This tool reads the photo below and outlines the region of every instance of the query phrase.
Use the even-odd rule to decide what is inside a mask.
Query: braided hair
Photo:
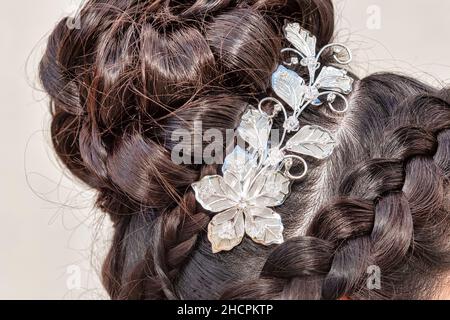
[[[204,176],[215,174],[220,167],[208,164],[176,164],[170,160],[176,144],[171,138],[176,130],[182,129],[195,136],[195,121],[202,121],[202,130],[218,129],[222,132],[236,127],[247,105],[270,93],[270,77],[282,58],[279,51],[287,45],[281,33],[285,19],[298,22],[316,36],[319,48],[331,42],[334,31],[334,10],[330,0],[183,0],[88,0],[79,13],[79,28],[69,27],[68,18],[63,19],[51,34],[40,68],[41,81],[51,100],[51,136],[56,153],[73,175],[98,192],[97,204],[114,222],[114,235],[102,271],[104,285],[112,299],[262,299],[415,298],[434,295],[438,281],[450,269],[448,180],[450,173],[450,94],[448,90],[437,90],[407,77],[391,74],[377,74],[357,81],[355,90],[349,98],[350,110],[342,117],[320,110],[308,110],[300,119],[303,124],[320,124],[336,134],[338,145],[330,159],[313,161],[307,179],[293,185],[292,195],[279,210],[285,226],[286,242],[275,247],[263,247],[245,239],[241,245],[227,253],[213,254],[204,233],[211,217],[196,201],[190,185]],[[367,287],[367,270],[374,266],[380,270],[381,286]],[[324,55],[322,63],[330,63],[330,57]]]
[[[351,102],[351,109],[348,114],[335,129],[338,135],[339,147],[330,159],[316,167],[317,174],[315,190],[320,194],[321,199],[304,233],[294,236],[271,252],[262,269],[260,276],[249,283],[237,285],[223,295],[227,298],[253,298],[336,299],[348,297],[355,299],[409,299],[430,298],[437,294],[436,280],[447,275],[450,259],[448,237],[450,229],[448,191],[450,155],[450,103],[448,90],[436,91],[412,79],[391,74],[376,74],[359,81]],[[371,267],[377,267],[381,277],[379,287],[374,288],[367,284]],[[297,204],[311,201],[310,196],[317,198],[317,194],[298,197],[294,196]]]

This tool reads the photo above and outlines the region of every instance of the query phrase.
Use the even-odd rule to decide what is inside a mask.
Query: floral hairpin
[[[290,192],[291,181],[302,179],[306,175],[308,168],[307,163],[300,155],[308,156],[319,159],[324,159],[331,155],[335,147],[336,143],[331,133],[321,127],[308,125],[300,128],[298,117],[310,105],[319,106],[326,102],[332,111],[340,113],[348,110],[348,102],[345,96],[352,91],[353,79],[348,76],[345,70],[327,66],[320,69],[319,58],[326,49],[333,49],[334,58],[338,64],[348,64],[352,58],[349,49],[343,45],[335,43],[327,45],[316,54],[316,38],[297,23],[288,23],[284,29],[285,37],[295,48],[284,48],[281,52],[295,54],[289,61],[279,66],[272,77],[272,87],[277,96],[293,110],[290,116],[281,101],[271,96],[261,100],[257,109],[251,107],[242,117],[241,123],[235,132],[249,145],[246,149],[238,145],[226,158],[222,167],[222,175],[207,176],[192,185],[197,200],[206,210],[216,213],[208,227],[208,237],[212,245],[213,252],[228,251],[240,244],[245,234],[258,243],[265,245],[279,244],[283,242],[283,225],[280,215],[271,209],[284,203]],[[283,135],[278,143],[272,143],[269,139],[274,119],[281,111],[284,116]],[[288,67],[299,64],[308,69],[309,75],[308,82]],[[298,175],[290,173],[295,159],[303,165],[302,173]],[[344,101],[344,107],[340,110],[335,109],[333,104],[338,97]],[[270,115],[262,109],[267,104],[273,104],[273,110]],[[287,133],[296,133],[285,142]],[[346,61],[339,58],[344,52],[347,56]]]

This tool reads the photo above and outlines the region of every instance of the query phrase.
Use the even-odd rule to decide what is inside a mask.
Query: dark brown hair
[[[280,49],[286,45],[281,29],[286,19],[299,22],[318,38],[318,48],[330,43],[334,30],[334,11],[330,0],[218,0],[214,1],[124,0],[89,0],[79,14],[80,28],[69,28],[68,18],[61,21],[51,35],[40,68],[41,81],[51,98],[51,133],[55,150],[62,161],[76,177],[98,191],[97,205],[110,216],[114,224],[114,237],[103,267],[103,282],[112,299],[198,299],[213,298],[254,299],[337,299],[345,296],[355,299],[431,298],[438,287],[438,281],[450,269],[448,181],[450,173],[450,96],[449,90],[437,90],[410,78],[392,74],[377,74],[357,81],[350,99],[350,111],[339,117],[321,109],[310,110],[301,117],[302,124],[314,123],[326,127],[336,135],[339,146],[328,160],[313,162],[307,179],[294,185],[292,195],[279,210],[283,219],[287,241],[280,246],[264,247],[247,240],[230,252],[213,254],[204,232],[211,216],[196,202],[190,185],[204,176],[217,172],[217,165],[177,165],[171,161],[172,131],[179,129],[193,130],[194,121],[202,121],[203,130],[235,128],[245,108],[270,92],[270,76],[282,59]],[[368,267],[375,265],[381,270],[381,288],[369,288],[366,284]],[[325,55],[323,63],[332,63]]]

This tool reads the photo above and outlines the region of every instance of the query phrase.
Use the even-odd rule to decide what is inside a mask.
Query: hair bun
[[[64,18],[50,36],[46,52],[40,66],[40,78],[51,99],[52,109],[52,141],[58,156],[74,175],[99,192],[96,205],[110,214],[116,226],[112,249],[105,263],[105,285],[112,297],[175,297],[171,282],[196,245],[197,234],[202,231],[208,216],[198,208],[190,185],[206,174],[215,174],[216,166],[178,164],[172,161],[171,154],[175,145],[171,135],[180,128],[194,136],[195,121],[202,121],[203,131],[212,128],[223,131],[235,128],[245,107],[268,90],[271,75],[280,62],[280,51],[283,46],[282,29],[285,19],[298,21],[316,35],[319,45],[330,42],[333,31],[333,8],[330,0],[151,0],[88,0],[79,13],[80,28],[70,28]],[[130,266],[123,269],[122,263],[128,256],[130,238],[144,233],[137,250],[149,251],[133,253],[133,262],[139,261],[129,275]],[[151,247],[146,241],[150,241],[149,223],[156,232]],[[126,284],[127,280],[136,289],[129,293]]]

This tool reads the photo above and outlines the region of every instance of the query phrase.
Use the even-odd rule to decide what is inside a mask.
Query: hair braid
[[[114,225],[114,236],[102,270],[104,286],[113,299],[163,299],[220,297],[254,299],[334,299],[348,296],[352,298],[402,298],[431,292],[437,281],[428,281],[450,269],[450,204],[448,198],[450,171],[450,90],[438,91],[415,80],[391,74],[374,75],[359,81],[351,97],[349,112],[340,117],[318,109],[305,110],[300,125],[318,124],[336,134],[338,146],[330,159],[311,162],[309,177],[292,187],[291,195],[279,210],[285,226],[286,242],[278,247],[263,247],[246,240],[232,251],[214,255],[203,232],[210,218],[196,202],[190,184],[216,171],[215,166],[176,164],[171,157],[179,142],[172,140],[175,130],[184,130],[194,138],[194,147],[206,146],[207,141],[196,142],[196,121],[202,121],[203,130],[218,129],[223,133],[236,127],[246,106],[270,94],[270,76],[282,60],[280,50],[287,45],[281,30],[286,19],[298,22],[317,37],[317,47],[330,44],[334,31],[334,12],[331,0],[190,0],[184,1],[88,0],[80,12],[81,28],[67,29],[67,19],[62,20],[51,35],[39,69],[42,82],[51,99],[53,145],[60,159],[73,174],[98,192],[97,206],[110,215]],[[367,267],[374,265],[381,269],[382,289],[370,290],[365,284]],[[323,54],[321,64],[329,64],[332,55]],[[183,151],[183,157],[195,158],[191,151]]]
[[[209,221],[209,217],[207,213],[202,210],[201,206],[197,206],[193,191],[189,190],[184,195],[180,203],[173,209],[160,215],[156,220],[152,234],[152,239],[150,248],[148,248],[144,259],[137,264],[126,279],[123,288],[116,298],[122,299],[126,298],[131,299],[181,299],[174,287],[176,279],[183,264],[195,247],[199,233],[205,230]],[[212,166],[206,166],[202,169],[201,177],[208,175],[215,174],[217,170]]]
[[[401,103],[394,112],[379,147],[372,151],[374,157],[361,161],[346,173],[339,185],[337,196],[319,210],[305,236],[293,238],[276,248],[268,258],[259,278],[251,283],[235,286],[225,291],[223,298],[239,299],[282,298],[305,299],[337,299],[347,296],[358,299],[373,298],[377,299],[400,297],[408,294],[395,284],[404,279],[407,269],[411,265],[425,273],[421,265],[423,260],[448,262],[449,247],[442,244],[441,232],[430,236],[430,229],[441,225],[447,229],[446,224],[436,220],[444,205],[444,184],[448,183],[449,145],[448,134],[450,126],[450,100],[441,98],[449,92],[445,90],[439,93],[420,94]],[[381,271],[382,290],[373,290],[366,285],[368,266],[376,265]],[[423,228],[427,228],[426,237],[422,240]],[[430,112],[436,116],[430,118]]]
[[[174,130],[183,129],[194,135],[195,121],[202,121],[203,129],[234,129],[249,101],[267,90],[269,77],[278,63],[281,46],[280,27],[287,17],[300,21],[318,35],[319,43],[329,43],[333,33],[333,10],[331,1],[298,0],[200,1],[108,1],[90,0],[84,5],[77,18],[82,21],[81,28],[67,29],[67,17],[59,23],[50,37],[46,53],[40,64],[40,75],[44,87],[51,97],[52,111],[52,137],[54,146],[61,160],[77,177],[99,192],[96,204],[111,216],[115,233],[103,269],[104,285],[112,298],[179,298],[176,288],[177,276],[196,245],[198,235],[204,230],[209,218],[197,205],[190,184],[212,171],[213,167],[175,165],[169,157],[175,143],[171,140]]]

